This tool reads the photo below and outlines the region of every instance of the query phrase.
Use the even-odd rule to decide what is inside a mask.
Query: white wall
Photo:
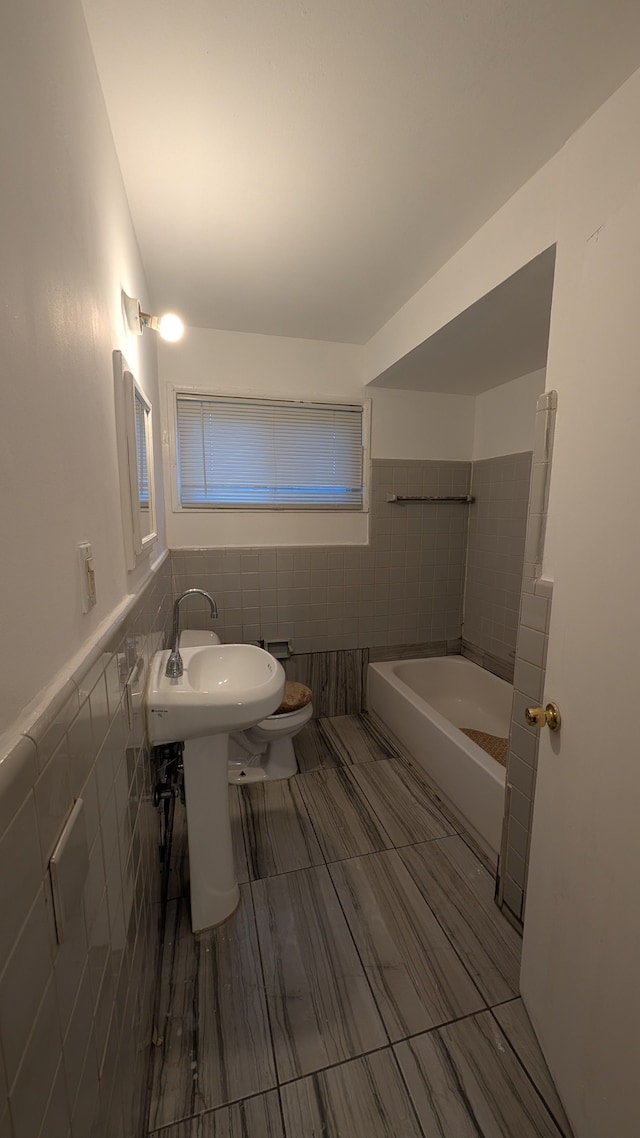
[[[414,391],[398,391],[368,388],[367,393],[373,396],[372,437],[372,454],[374,458],[385,459],[397,458],[443,460],[470,460],[474,426],[475,401],[473,397]]]
[[[533,446],[537,397],[545,388],[545,369],[541,369],[478,395],[475,401],[475,417],[472,456],[475,461],[532,450]]]
[[[80,4],[75,0],[32,0],[10,5],[4,13],[0,52],[0,147],[4,156],[0,193],[2,272],[0,279],[0,342],[2,354],[0,445],[2,564],[1,635],[8,661],[0,688],[0,734],[23,715],[26,705],[48,686],[63,679],[67,661],[92,639],[134,586],[142,571],[128,577],[124,561],[116,455],[112,350],[122,349],[154,404],[158,404],[154,341],[132,342],[124,331],[120,308],[120,286],[137,296],[146,294],[144,277]],[[77,542],[92,542],[96,569],[98,604],[88,616],[81,613]]]
[[[160,344],[159,361],[163,416],[163,464],[166,488],[167,537],[170,547],[206,547],[366,543],[368,531],[366,514],[282,511],[180,511],[172,500],[171,487],[174,476],[171,440],[173,406],[171,393],[176,386],[240,395],[327,400],[334,399],[358,403],[373,397],[371,411],[371,454],[373,458],[470,459],[472,445],[474,404],[472,397],[365,389],[363,385],[364,350],[362,346],[194,328],[188,328],[184,340],[176,345]]]

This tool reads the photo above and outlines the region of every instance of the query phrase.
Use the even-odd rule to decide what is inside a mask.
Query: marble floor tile
[[[366,763],[383,759],[398,758],[399,750],[389,737],[367,713],[355,715],[346,715],[327,718],[322,721],[323,730],[342,761],[347,765]]]
[[[322,866],[298,871],[254,882],[252,887],[274,1047],[280,1081],[290,1080],[383,1046],[387,1038],[326,867]]]
[[[529,1019],[521,998],[493,1007],[492,1012],[549,1109],[564,1138],[572,1138],[572,1131]]]
[[[243,819],[242,789],[234,785],[229,785],[229,806],[234,864],[239,884],[249,882],[250,876],[247,853],[245,842]]]
[[[288,1084],[280,1088],[287,1138],[422,1138],[422,1131],[416,1119],[415,1112],[396,1065],[391,1048],[383,1050]]]
[[[329,862],[365,854],[393,846],[392,840],[345,767],[320,770],[296,776],[296,783],[303,798],[324,856]]]
[[[485,1003],[396,851],[386,851],[330,865],[330,873],[390,1038],[395,1041],[483,1009]]]
[[[150,1138],[284,1138],[278,1092],[274,1090],[214,1111],[201,1114],[158,1131],[153,1131]]]
[[[339,766],[342,761],[334,748],[332,740],[327,736],[324,726],[325,720],[312,719],[294,738],[294,748],[300,773]]]
[[[300,682],[311,687],[314,711],[317,717],[333,716],[358,712],[362,706],[368,660],[368,649],[348,649],[296,654],[283,662],[287,679]]]
[[[238,789],[238,801],[244,835],[249,876],[253,880],[324,863],[324,857],[316,839],[304,802],[296,784],[296,778],[250,784]]]
[[[375,812],[395,845],[400,846],[417,843],[454,834],[455,830],[425,792],[423,786],[410,769],[391,760],[382,760],[375,763],[352,767],[348,773],[356,782],[360,790]]]
[[[412,779],[420,785],[423,795],[430,800],[433,806],[444,818],[449,828],[449,833],[458,833],[466,844],[480,861],[491,876],[495,878],[497,867],[497,860],[495,854],[487,852],[469,832],[465,827],[466,823],[460,814],[444,799],[437,786],[432,781],[420,763],[411,755],[400,748],[395,767],[404,767]]]
[[[423,793],[430,799],[434,806],[446,819],[453,832],[460,832],[463,828],[463,821],[461,817],[443,797],[438,788],[432,781],[419,762],[407,752],[400,751],[396,761],[397,765],[405,767],[416,781],[421,785]]]
[[[395,1045],[395,1051],[425,1134],[462,1138],[561,1138],[560,1131],[490,1012],[486,1011]]]
[[[167,900],[171,901],[189,894],[189,871],[186,814],[185,808],[181,801],[177,799],[174,806],[174,815],[170,846],[165,855],[168,859],[167,874]]]
[[[501,1002],[519,994],[519,978],[521,939],[496,906],[493,899],[494,881],[459,836],[452,836],[399,850],[399,854],[481,992],[489,1004]]]
[[[242,884],[240,905],[234,915],[217,928],[194,937],[190,929],[189,906],[185,898],[169,904],[159,1011],[156,1032],[162,1042],[154,1049],[150,1128],[152,1129],[275,1087],[276,1081],[250,887]]]

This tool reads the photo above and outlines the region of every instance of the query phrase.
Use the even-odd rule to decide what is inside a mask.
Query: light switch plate
[[[89,612],[92,607],[96,605],[97,601],[94,563],[91,544],[87,542],[81,542],[78,546],[80,565],[81,588],[82,604],[82,611],[85,613]]]

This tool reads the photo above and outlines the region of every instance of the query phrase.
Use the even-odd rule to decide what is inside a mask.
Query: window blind
[[[178,485],[181,505],[189,507],[361,509],[362,503],[362,408],[357,406],[312,404],[188,395],[179,393],[177,399]]]
[[[135,413],[136,457],[139,504],[141,508],[149,508],[149,476],[147,456],[147,411],[139,399],[134,397]]]

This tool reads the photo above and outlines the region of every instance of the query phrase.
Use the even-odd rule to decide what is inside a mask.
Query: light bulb
[[[164,340],[172,342],[178,341],[183,336],[184,330],[184,324],[180,317],[172,313],[167,313],[160,318],[159,327],[159,334]]]

